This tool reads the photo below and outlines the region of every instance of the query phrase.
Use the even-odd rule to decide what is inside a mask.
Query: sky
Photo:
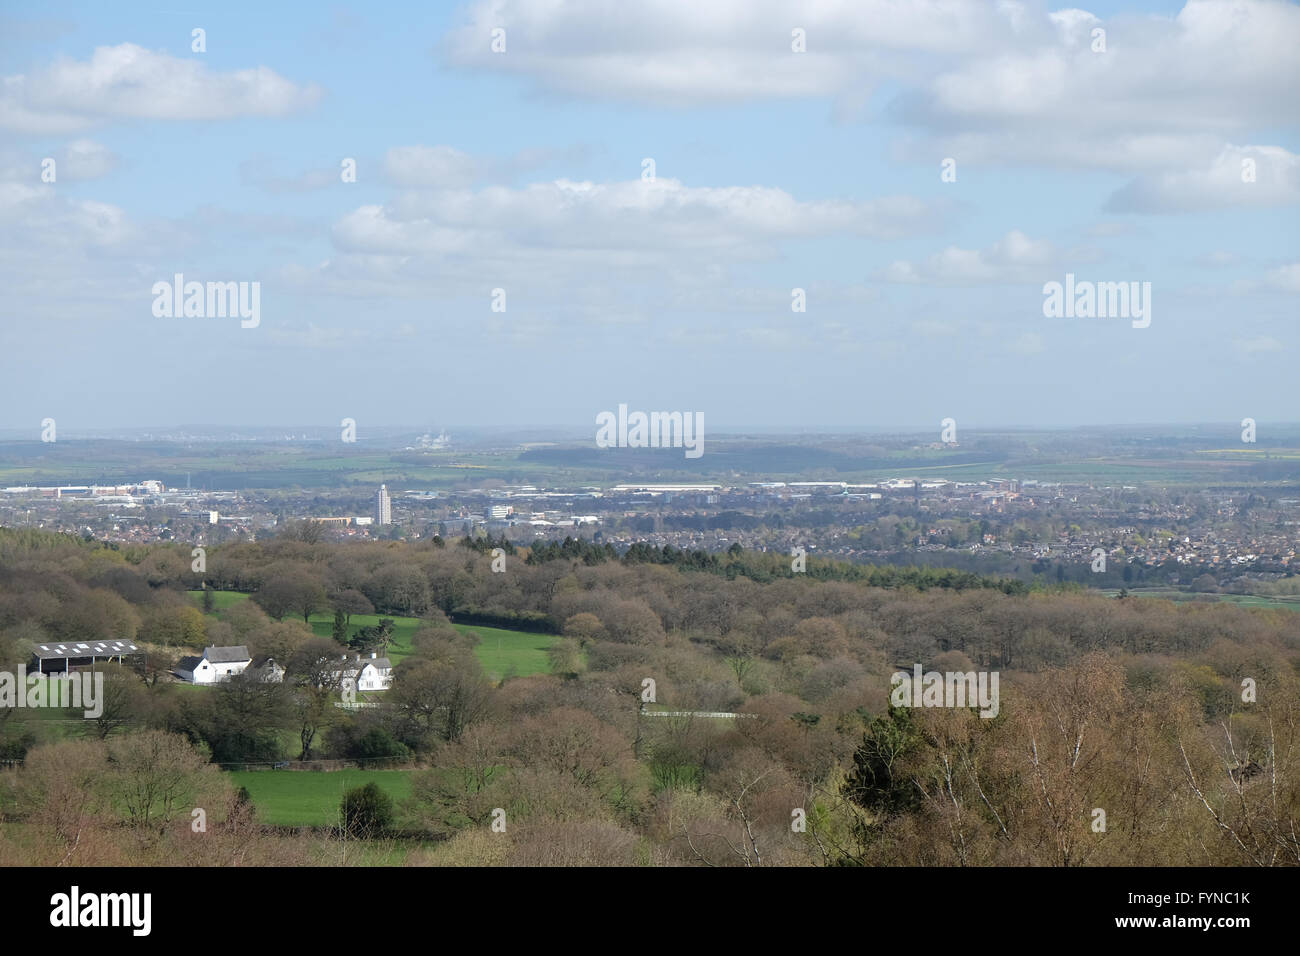
[[[1300,420],[1296,370],[1300,349],[1300,5],[1286,2],[1105,2],[1081,10],[1034,2],[693,0],[425,3],[55,3],[0,6],[0,428],[31,429],[54,417],[61,432],[183,423],[415,425],[419,427],[581,425],[616,407],[703,413],[707,428],[824,429],[1047,425]],[[1150,284],[1148,325],[1120,317],[1046,316],[1044,286],[1075,281]],[[230,316],[160,315],[156,285],[184,281],[259,284],[257,325]]]

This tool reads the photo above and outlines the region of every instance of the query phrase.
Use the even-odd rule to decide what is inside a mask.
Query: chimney
[[[371,659],[377,659],[377,652],[372,651],[371,656],[370,654]]]

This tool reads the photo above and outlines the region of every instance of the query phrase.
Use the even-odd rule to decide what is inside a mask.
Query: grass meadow
[[[550,672],[547,650],[557,637],[553,635],[474,625],[452,624],[460,633],[478,635],[475,651],[485,673],[490,679],[498,681],[510,676],[526,676]],[[393,615],[353,614],[348,630],[348,638],[354,636],[362,627],[375,625],[383,617],[394,619],[393,637],[386,654],[395,665],[411,654],[413,637],[423,623],[420,619]],[[323,638],[332,638],[333,615],[330,611],[311,615],[308,623],[314,633]],[[214,608],[217,614],[250,597],[245,593],[216,591],[214,595]],[[190,593],[197,606],[201,606],[203,592],[195,591]]]

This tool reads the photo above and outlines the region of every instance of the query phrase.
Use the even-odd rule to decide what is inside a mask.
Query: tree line
[[[18,828],[0,828],[0,860],[28,860],[32,845],[53,846],[71,862],[174,859],[258,862],[323,858],[349,828],[301,839],[265,826],[217,768],[302,757],[412,768],[411,794],[382,815],[396,833],[424,835],[401,851],[415,863],[672,865],[1103,864],[1297,865],[1300,825],[1300,616],[1289,610],[1107,598],[1079,591],[1005,589],[994,581],[886,568],[853,571],[809,558],[807,574],[791,574],[788,556],[731,551],[702,566],[684,550],[653,549],[592,561],[588,544],[518,548],[498,573],[490,548],[402,542],[328,542],[280,538],[212,547],[199,575],[186,545],[121,546],[26,530],[0,532],[0,655],[11,670],[37,641],[126,637],[146,647],[145,666],[107,669],[109,691],[102,719],[69,725],[0,710],[0,744],[25,763],[0,775],[0,812]],[[553,625],[547,674],[487,674],[474,636],[450,626],[448,613],[467,607],[487,615],[535,615]],[[1001,673],[1001,707],[992,720],[963,707],[891,707],[891,674],[918,664],[928,671]],[[351,619],[361,614],[418,619],[380,707],[341,709],[338,662],[358,645],[381,648],[393,629]],[[282,685],[246,677],[196,692],[169,679],[169,660],[206,644],[245,644],[258,661],[271,656],[287,668]],[[178,777],[206,787],[216,840],[194,843],[180,810],[198,798],[186,789],[170,807],[123,817],[122,792],[179,761]],[[251,595],[204,610],[189,592],[202,585]],[[306,618],[333,609],[330,637],[317,634]],[[155,757],[119,763],[112,748],[138,747]],[[655,716],[662,712],[738,714],[737,718]],[[509,822],[503,833],[492,828],[497,810]]]

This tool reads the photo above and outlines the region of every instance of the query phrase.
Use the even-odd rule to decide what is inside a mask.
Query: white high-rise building
[[[378,525],[389,525],[392,523],[391,514],[391,500],[385,484],[381,486],[376,495],[374,514],[374,523]]]

